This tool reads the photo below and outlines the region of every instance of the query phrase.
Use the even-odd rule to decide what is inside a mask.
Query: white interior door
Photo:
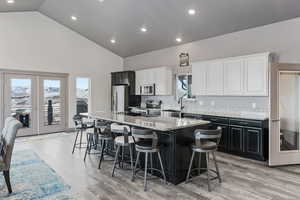
[[[4,73],[4,78],[5,83],[4,92],[4,119],[9,116],[12,116],[20,120],[24,127],[18,132],[18,136],[22,136],[33,135],[38,134],[37,127],[37,116],[36,81],[37,81],[35,76]]]
[[[271,96],[270,128],[269,139],[270,143],[269,156],[269,165],[274,166],[279,165],[300,164],[300,140],[299,136],[300,130],[300,65],[277,64],[277,65],[272,66],[271,73]]]
[[[61,78],[45,76],[46,77],[39,77],[39,116],[39,131],[41,134],[46,133],[65,131],[66,127],[66,91],[67,93],[66,86],[66,78]]]

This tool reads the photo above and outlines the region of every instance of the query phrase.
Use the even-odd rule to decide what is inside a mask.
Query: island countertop
[[[169,131],[181,129],[191,127],[205,125],[209,123],[209,121],[202,120],[196,119],[183,118],[169,117],[163,117],[159,116],[155,117],[135,116],[131,116],[124,114],[118,114],[110,112],[94,112],[92,113],[83,113],[80,115],[91,117],[97,119],[110,121],[128,125],[140,127],[159,131]]]

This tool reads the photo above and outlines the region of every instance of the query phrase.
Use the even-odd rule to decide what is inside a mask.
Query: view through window
[[[76,78],[76,102],[77,114],[81,113],[88,112],[88,108],[90,92],[89,89],[90,83],[90,79],[88,78],[83,78],[81,77],[79,78],[80,77]]]

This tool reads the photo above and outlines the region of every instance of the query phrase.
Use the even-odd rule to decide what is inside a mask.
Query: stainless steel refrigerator
[[[129,96],[128,91],[129,93],[128,86],[126,85],[114,85],[116,86],[112,86],[112,108],[112,112],[117,113],[125,113],[128,109],[128,100]]]

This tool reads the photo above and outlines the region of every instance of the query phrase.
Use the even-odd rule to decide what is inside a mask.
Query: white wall
[[[188,52],[190,55],[190,60],[193,61],[204,60],[249,54],[269,51],[275,53],[277,57],[277,61],[295,63],[300,63],[300,18],[296,18],[291,20],[281,22],[246,30],[224,35],[204,40],[197,41],[190,43],[151,52],[131,57],[125,58],[124,63],[124,67],[126,70],[131,69],[137,69],[161,66],[178,66],[179,60],[179,54],[183,52]]]
[[[69,95],[70,99],[69,104],[69,126],[73,126],[72,117],[76,113],[75,96],[75,76],[91,77],[92,87],[92,110],[110,110],[110,71],[123,71],[123,59],[80,35],[37,12],[20,12],[18,13],[0,13],[0,68],[9,69],[28,70],[50,72],[56,72],[69,73]]]

